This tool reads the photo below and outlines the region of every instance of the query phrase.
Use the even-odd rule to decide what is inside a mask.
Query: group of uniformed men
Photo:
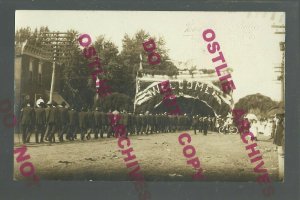
[[[204,133],[204,135],[207,135],[208,131],[216,131],[216,118],[214,117],[204,117],[198,115],[194,116],[193,116],[192,122],[192,126],[195,134],[196,134],[198,129],[198,132]]]
[[[55,133],[57,133],[59,142],[63,142],[65,134],[67,140],[72,140],[77,139],[77,134],[79,131],[81,140],[91,139],[91,134],[94,134],[94,138],[103,138],[104,134],[106,134],[108,138],[114,135],[114,133],[110,125],[110,120],[109,116],[112,112],[104,113],[97,106],[95,110],[83,108],[78,112],[73,107],[67,108],[65,102],[64,102],[59,105],[55,102],[46,104],[42,102],[35,108],[28,102],[25,107],[21,110],[20,123],[23,143],[29,143],[31,135],[34,131],[35,135],[35,142],[37,143],[47,141],[51,143],[55,142]],[[147,134],[172,132],[185,130],[189,130],[193,126],[196,135],[196,129],[202,132],[206,135],[208,129],[212,130],[214,129],[213,125],[214,121],[212,117],[204,117],[194,116],[192,120],[185,114],[183,115],[153,114],[147,112],[144,114],[135,114],[124,111],[118,114],[122,116],[118,124],[123,124],[127,130],[127,135],[142,134]]]

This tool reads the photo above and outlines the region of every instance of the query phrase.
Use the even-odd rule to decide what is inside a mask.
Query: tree
[[[178,74],[178,70],[169,58],[165,44],[164,38],[157,38],[153,37],[156,43],[157,47],[155,51],[161,55],[161,63],[154,66],[148,64],[147,57],[147,53],[143,48],[142,44],[146,39],[150,37],[150,34],[140,29],[132,38],[127,33],[123,39],[123,49],[121,53],[119,53],[117,46],[112,42],[106,39],[104,35],[99,35],[92,45],[96,48],[97,56],[101,61],[102,67],[104,69],[104,73],[98,76],[101,80],[106,79],[112,91],[121,95],[123,99],[128,99],[125,101],[133,102],[135,94],[135,86],[136,76],[139,69],[140,58],[140,54],[142,54],[143,61],[143,68],[154,74],[166,74],[170,76]],[[78,43],[78,32],[74,30],[67,30],[68,36],[67,42],[71,41],[66,48],[59,48],[57,51],[63,52],[68,59],[60,60],[56,63],[60,66],[57,69],[58,77],[61,87],[60,93],[69,103],[74,105],[77,107],[86,106],[91,107],[93,104],[96,91],[95,81],[91,80],[91,69],[87,68],[88,64],[91,60],[87,60],[83,55]],[[44,38],[42,44],[42,37],[44,32],[50,32],[47,26],[37,28],[32,31],[29,27],[20,29],[16,31],[16,44],[21,43],[27,40],[29,44],[42,49],[46,49],[47,39]],[[126,109],[130,109],[132,108],[127,106]]]
[[[31,30],[30,27],[25,27],[27,28],[21,28],[16,31],[15,36],[15,43],[18,44],[22,43],[29,39],[32,33],[31,34]]]
[[[234,105],[235,109],[242,109],[247,112],[255,114],[258,116],[262,117],[266,117],[267,113],[271,108],[275,107],[278,103],[279,102],[274,101],[269,97],[263,95],[259,93],[251,95],[249,95],[242,98]]]
[[[105,112],[117,110],[120,111],[124,110],[129,111],[133,109],[133,105],[130,97],[124,94],[116,92],[113,92],[112,94],[103,98],[99,98],[95,103],[95,107],[100,107],[101,110]]]
[[[100,35],[93,44],[99,57],[101,61],[102,67],[104,69],[104,73],[98,77],[102,79],[108,80],[108,84],[113,92],[128,94],[127,91],[128,91],[128,87],[130,87],[131,76],[128,72],[128,71],[124,69],[122,62],[120,62],[119,53],[117,46],[112,42],[111,41],[106,39],[104,35]]]
[[[101,59],[101,62],[103,66],[116,66],[118,63],[118,54],[119,52],[117,46],[112,42],[106,39],[104,35],[99,35],[93,45],[95,48],[99,58]]]
[[[95,88],[95,84],[91,80],[90,72],[88,67],[88,61],[83,57],[82,51],[79,47],[77,38],[79,34],[76,30],[69,30],[67,31],[69,38],[70,43],[68,46],[66,54],[69,58],[62,63],[61,70],[61,77],[60,75],[62,87],[61,94],[69,103],[78,107],[86,106],[90,107],[94,104]]]
[[[189,73],[193,78],[194,72],[196,70],[196,66],[192,66],[189,70]]]
[[[124,64],[132,73],[136,74],[136,73],[139,68],[140,58],[140,54],[142,55],[143,63],[143,68],[146,69],[155,69],[167,71],[177,69],[174,64],[170,61],[170,59],[168,55],[168,51],[165,46],[165,42],[163,38],[162,37],[156,38],[157,37],[152,37],[148,32],[147,34],[144,30],[140,30],[132,37],[131,37],[127,34],[126,33],[123,39],[122,50],[120,56]],[[156,52],[161,56],[161,60],[160,64],[154,66],[149,64],[147,60],[148,56],[147,52],[143,49],[143,45],[142,45],[144,41],[150,38],[150,37],[155,40],[156,46],[155,52]]]
[[[144,72],[148,72],[152,74],[166,74],[170,76],[178,74],[178,70],[175,66],[170,60],[167,49],[166,50],[164,38],[159,38],[153,37],[148,33],[143,30],[139,30],[132,38],[126,33],[124,37],[122,43],[122,50],[120,54],[120,64],[124,73],[130,78],[128,86],[127,93],[130,97],[135,95],[135,78],[140,65],[140,55],[142,55],[142,63]],[[148,56],[147,52],[143,49],[143,45],[142,45],[144,41],[150,38],[150,37],[155,40],[156,46],[155,52],[161,55],[161,60],[160,64],[156,65],[150,65],[148,62]]]

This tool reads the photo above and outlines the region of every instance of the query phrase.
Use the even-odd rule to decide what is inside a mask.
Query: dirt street
[[[36,169],[36,174],[43,180],[128,180],[128,171],[123,160],[123,156],[120,152],[116,138],[105,138],[96,140],[68,142],[51,144],[48,143],[40,144],[31,143],[27,145],[30,156],[30,160],[34,165]],[[224,135],[210,132],[206,137],[201,134],[194,135],[192,131],[186,131],[192,136],[192,140],[191,144],[195,147],[206,179],[203,181],[255,181],[257,175],[253,171],[255,165],[250,163],[245,146],[238,135]],[[170,133],[135,136],[131,136],[131,145],[140,164],[142,173],[147,181],[192,181],[192,177],[194,170],[191,166],[186,164],[186,160],[182,152],[183,146],[178,143],[178,137],[182,132]],[[258,143],[258,148],[262,153],[265,165],[271,177],[272,181],[278,180],[278,166],[277,153],[275,147],[271,141],[260,135]],[[16,179],[23,179],[19,171],[19,165],[15,161],[14,170]],[[15,140],[15,147],[20,146],[17,134]],[[34,141],[33,136],[31,141]]]

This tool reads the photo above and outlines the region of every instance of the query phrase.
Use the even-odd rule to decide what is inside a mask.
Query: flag
[[[140,52],[140,65],[139,70],[140,70],[144,69],[142,67],[142,54]]]
[[[97,76],[96,83],[96,89],[99,89],[100,87],[100,81],[98,77]]]

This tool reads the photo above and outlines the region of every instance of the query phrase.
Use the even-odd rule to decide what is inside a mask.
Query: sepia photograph
[[[285,12],[154,11],[116,11],[17,10],[15,14],[14,95],[14,113],[19,122],[14,129],[14,180],[19,181],[28,179],[33,176],[41,180],[80,181],[185,181],[269,182],[284,182],[285,132]]]

